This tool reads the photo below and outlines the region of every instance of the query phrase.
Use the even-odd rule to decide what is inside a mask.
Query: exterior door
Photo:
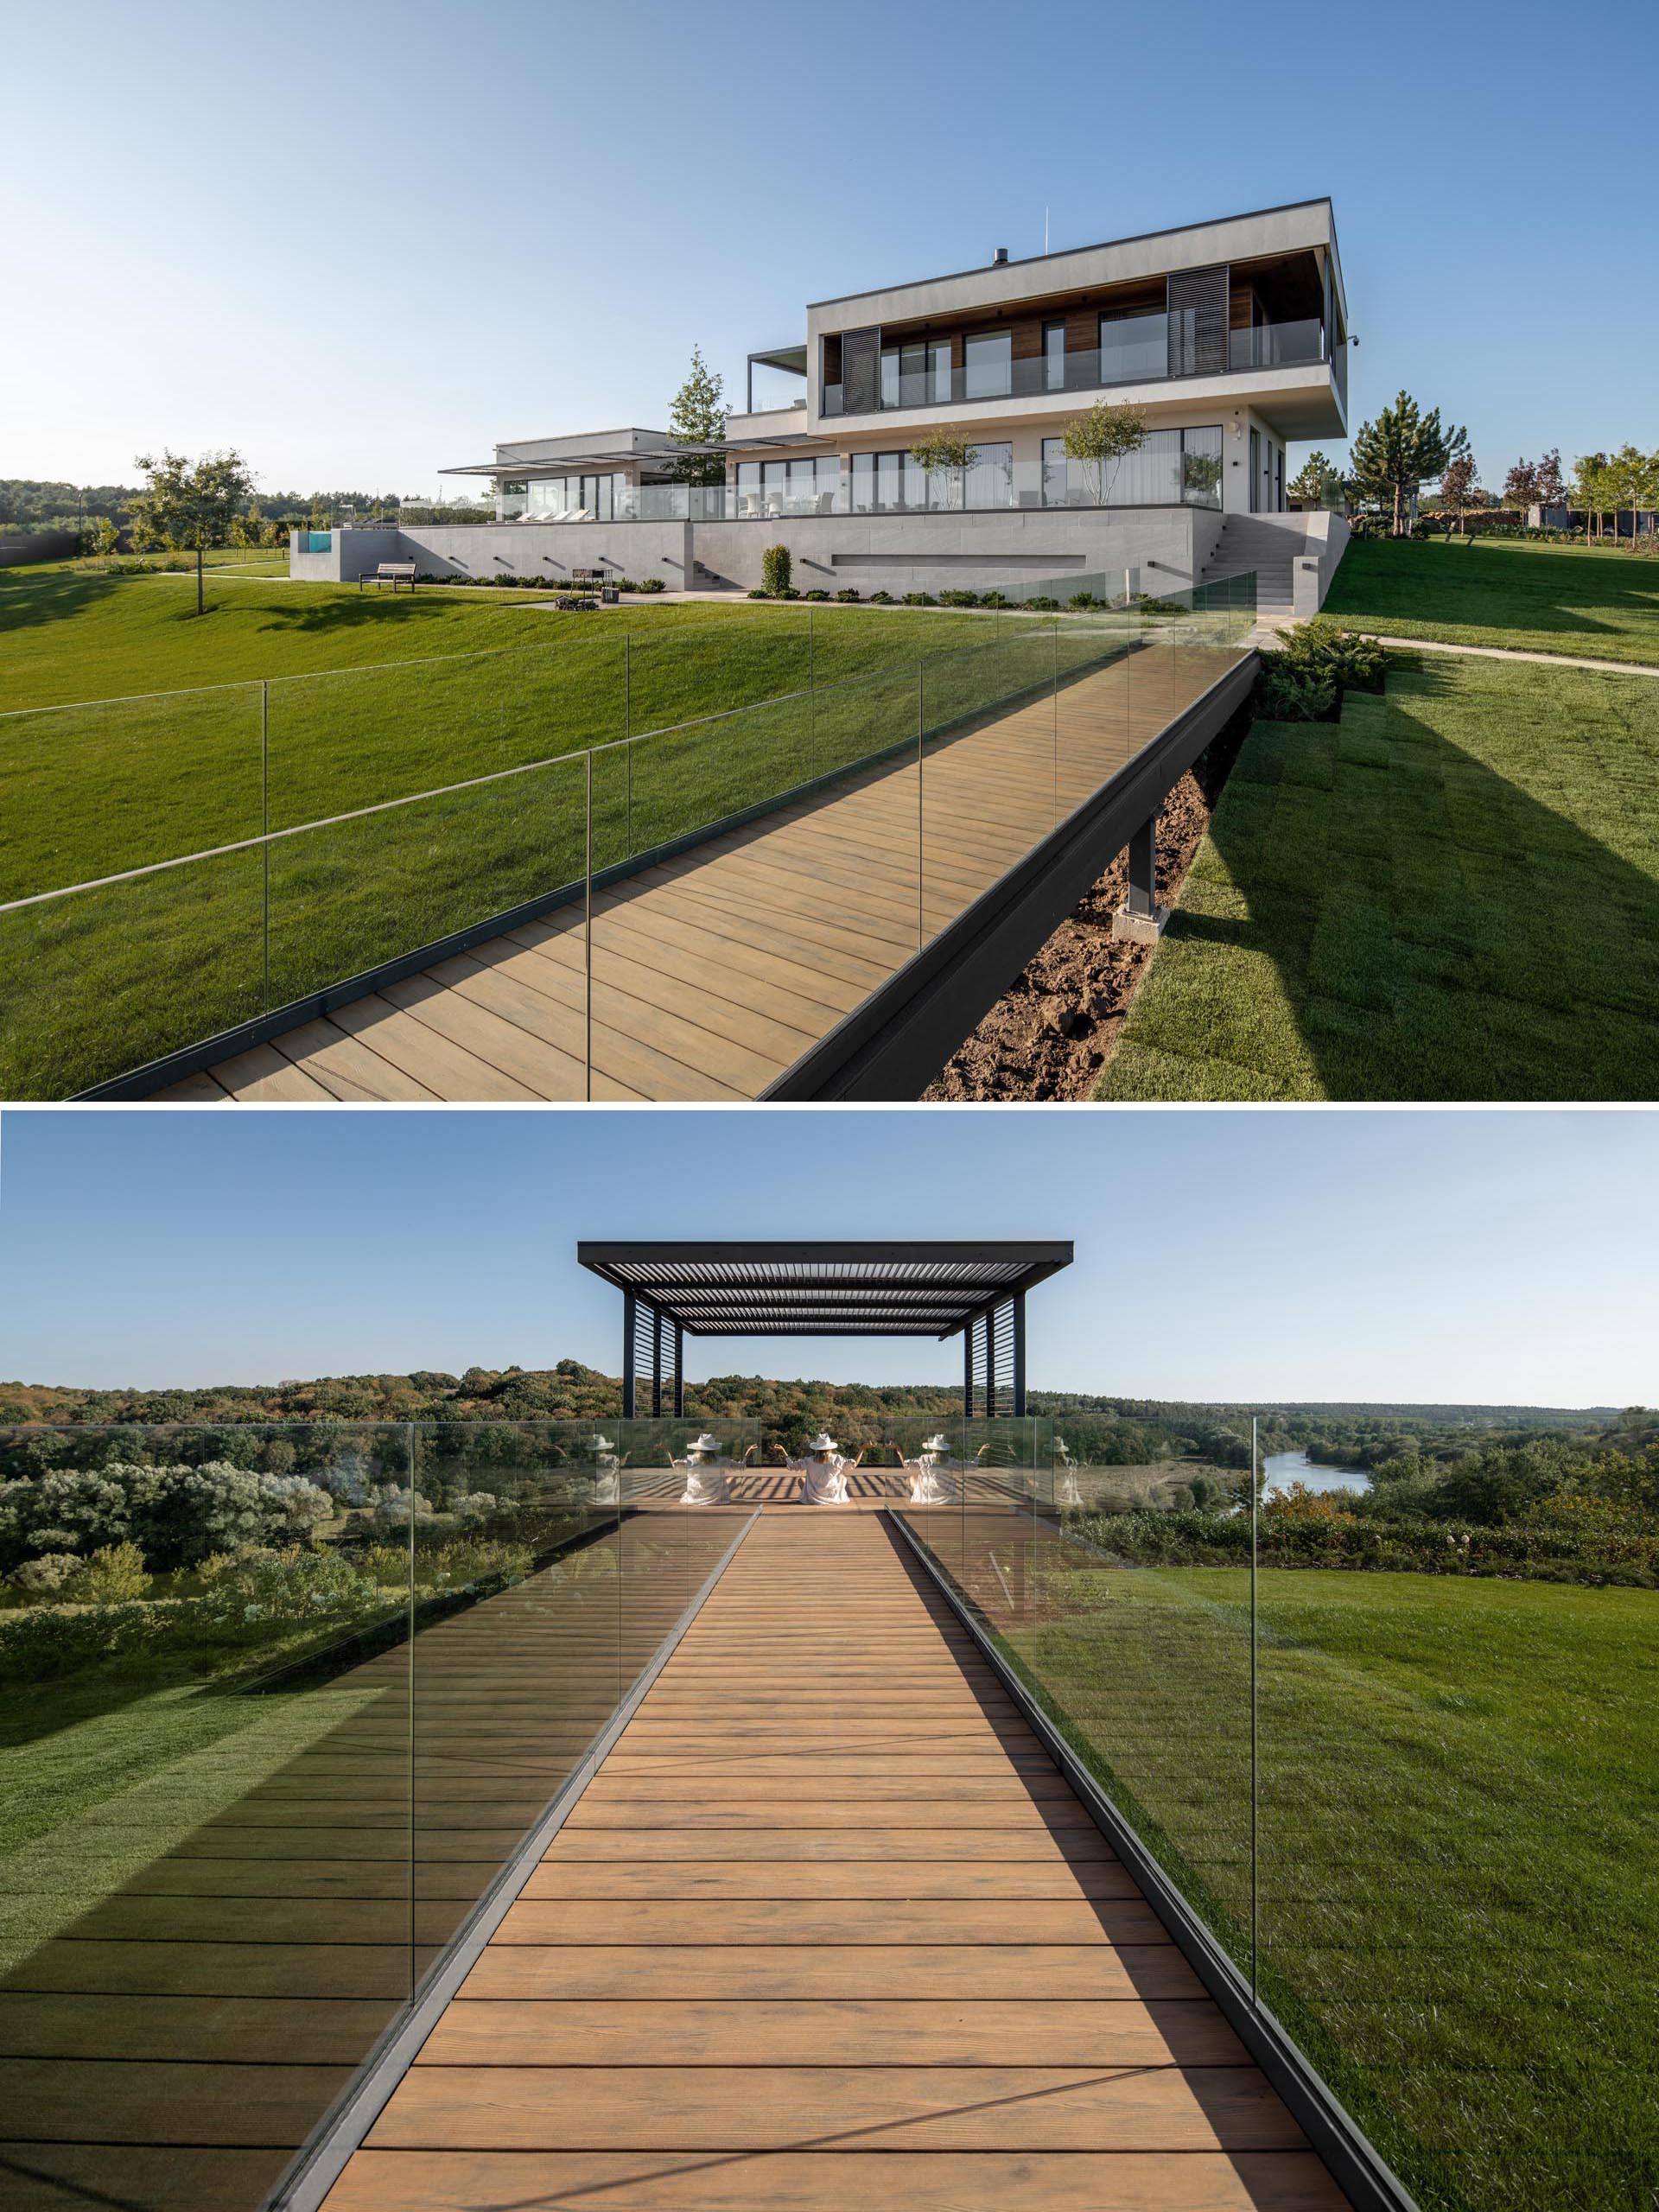
[[[1249,432],[1249,511],[1255,512],[1260,510],[1261,460],[1261,436],[1258,428],[1252,426]]]

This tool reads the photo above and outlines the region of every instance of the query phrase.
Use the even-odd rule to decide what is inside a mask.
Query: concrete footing
[[[1160,938],[1170,919],[1171,909],[1160,904],[1150,914],[1133,912],[1126,906],[1121,906],[1113,912],[1112,936],[1115,940],[1154,945]]]

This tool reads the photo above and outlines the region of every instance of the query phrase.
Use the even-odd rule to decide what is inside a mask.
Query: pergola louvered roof
[[[1036,1284],[1072,1262],[1071,1242],[583,1242],[577,1246],[580,1264],[696,1336],[882,1335],[950,1337],[987,1308]]]

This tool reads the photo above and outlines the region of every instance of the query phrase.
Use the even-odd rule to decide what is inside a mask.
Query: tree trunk
[[[197,584],[197,613],[199,616],[204,613],[203,596],[203,550],[199,537],[197,548],[196,581]]]

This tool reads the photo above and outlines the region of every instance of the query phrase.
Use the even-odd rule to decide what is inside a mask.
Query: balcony
[[[873,407],[849,406],[843,383],[827,383],[823,389],[822,416],[830,417],[1009,399],[1032,399],[1198,376],[1318,364],[1332,357],[1325,327],[1318,318],[1256,326],[1229,332],[1224,371],[1198,362],[1179,317],[1158,313],[1128,317],[1109,327],[1114,334],[1107,346],[990,365],[902,371],[890,354],[884,361]]]

